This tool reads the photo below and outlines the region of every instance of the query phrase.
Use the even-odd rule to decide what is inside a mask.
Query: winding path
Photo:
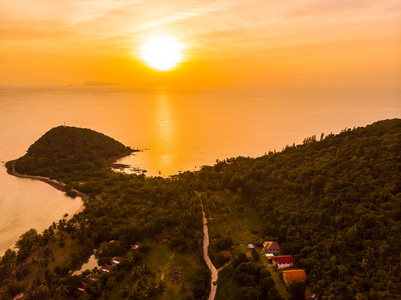
[[[208,254],[209,238],[207,222],[207,220],[202,204],[203,224],[204,239],[203,244],[203,257],[211,272],[211,289],[210,294],[208,300],[214,300],[216,294],[217,288],[218,271],[217,270],[213,264]]]
[[[209,238],[208,228],[206,215],[205,214],[203,204],[201,200],[200,199],[201,204],[203,219],[203,230],[204,234],[203,247],[203,256],[206,263],[211,272],[211,289],[210,294],[208,298],[208,300],[214,300],[214,299],[216,295],[217,287],[218,273],[226,267],[231,263],[231,260],[224,265],[217,269],[216,268],[213,264],[208,254]],[[195,193],[200,197],[200,193],[196,192]]]

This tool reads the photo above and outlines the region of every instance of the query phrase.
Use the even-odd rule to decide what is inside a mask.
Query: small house
[[[253,250],[251,249],[255,249],[255,246],[252,244],[248,244],[248,249]]]
[[[271,253],[276,254],[280,252],[280,247],[278,243],[279,242],[273,241],[265,241],[263,244],[263,248],[264,252],[269,253]]]
[[[79,286],[78,290],[84,292],[86,291],[86,285],[87,284],[83,283]]]
[[[167,242],[169,238],[170,237],[163,235],[159,234],[155,236],[158,241],[161,242]]]
[[[283,275],[283,279],[287,286],[288,286],[295,280],[307,281],[306,280],[306,274],[304,270],[289,270],[287,271],[282,271]]]
[[[279,269],[287,268],[293,266],[294,262],[292,255],[287,255],[283,256],[275,256],[271,258],[272,261],[277,267]]]
[[[109,273],[113,268],[113,266],[108,265],[104,265],[106,266],[103,266],[99,268],[99,272],[107,272]]]
[[[117,265],[123,260],[121,257],[113,257],[110,262],[112,266],[116,266]]]
[[[231,255],[230,251],[223,251],[222,253],[225,259],[231,259],[232,257],[232,253]]]
[[[275,255],[271,253],[267,253],[264,255],[268,258],[267,259],[271,261],[274,256]]]
[[[143,244],[140,242],[138,242],[130,246],[131,250],[135,250],[139,249],[139,247]]]

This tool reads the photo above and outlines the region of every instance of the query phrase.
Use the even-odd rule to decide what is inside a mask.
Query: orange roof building
[[[225,258],[227,258],[231,259],[232,257],[231,253],[229,252],[231,251],[223,251],[222,253]]]
[[[306,279],[306,274],[304,270],[291,270],[287,271],[282,271],[283,275],[283,278],[287,286],[289,286],[294,280],[298,280],[305,281]]]
[[[263,243],[263,250],[267,253],[279,253],[280,251],[280,247],[278,243],[279,242],[273,241],[267,241]]]

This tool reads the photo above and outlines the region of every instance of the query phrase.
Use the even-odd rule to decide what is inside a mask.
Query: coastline
[[[13,160],[5,163],[5,166],[7,170],[7,173],[13,176],[20,178],[25,178],[42,181],[63,192],[66,192],[64,188],[65,184],[49,178],[47,177],[31,175],[21,174],[16,171],[15,170],[15,162],[18,160]],[[90,198],[89,197],[88,195],[75,189],[71,189],[71,191],[75,192],[77,196],[82,198],[82,200],[86,200]]]
[[[71,219],[77,214],[83,211],[85,208],[84,202],[82,200],[82,204],[73,214],[69,215],[68,216],[66,219],[66,221],[69,221]]]
[[[41,181],[48,184],[54,188],[64,193],[68,196],[68,195],[67,192],[73,192],[76,194],[76,197],[69,197],[73,198],[80,197],[80,206],[72,212],[68,214],[68,215],[64,220],[68,221],[81,212],[86,208],[85,201],[89,199],[89,195],[73,188],[69,189],[68,191],[65,188],[66,184],[50,178],[48,177],[32,175],[22,174],[15,170],[15,165],[18,159],[14,159],[16,160],[11,160],[6,162],[2,162],[2,164],[6,169],[7,174],[14,176],[18,178],[25,178],[34,180]],[[112,167],[113,162],[125,156],[129,155],[134,152],[139,152],[142,150],[130,149],[123,154],[124,155],[112,157],[107,160]],[[0,253],[0,259],[4,254],[5,253]],[[58,221],[57,219],[52,221]]]
[[[33,182],[41,181],[49,184],[35,190],[41,191],[44,189],[50,191],[55,189],[64,193],[54,194],[57,200],[68,201],[72,202],[54,202],[51,197],[47,197],[44,202],[51,205],[54,203],[54,212],[47,207],[43,207],[43,210],[37,210],[35,202],[28,200],[27,210],[37,211],[34,213],[30,213],[20,212],[23,218],[21,223],[15,223],[15,217],[6,217],[17,214],[18,216],[21,209],[25,209],[25,205],[18,202],[5,201],[6,205],[3,209],[7,208],[7,202],[11,209],[15,208],[10,215],[9,211],[4,211],[4,216],[7,221],[2,220],[2,223],[0,224],[1,230],[5,230],[0,243],[0,260],[8,249],[15,249],[16,243],[22,234],[33,228],[40,232],[48,227],[54,222],[58,222],[62,219],[68,221],[81,212],[86,208],[84,199],[89,199],[89,196],[81,192],[76,198],[66,197],[65,192],[62,188],[64,185],[56,181],[49,178],[39,178],[35,176],[23,175],[10,168],[16,160],[7,163],[7,168],[5,162],[1,162],[5,169],[3,175],[6,177],[10,175],[19,178],[24,178],[33,179],[32,183],[21,181],[18,186],[19,190],[15,191],[15,195],[24,195],[24,185],[33,186],[44,185]],[[39,200],[38,196],[33,195],[34,201]],[[38,207],[42,207],[42,203],[38,203]],[[63,216],[67,213],[68,215],[65,219]],[[49,190],[49,185],[51,186]]]
[[[135,152],[143,152],[143,150],[128,148],[126,152],[120,155],[107,158],[107,161],[112,165],[118,160],[129,155],[130,155]]]
[[[65,193],[67,192],[65,189],[65,184],[57,181],[48,177],[32,175],[22,174],[18,173],[15,169],[15,164],[18,159],[14,159],[16,160],[11,160],[5,163],[4,164],[8,174],[20,178],[24,178],[41,181],[46,183],[50,185],[56,189]],[[68,216],[67,220],[71,219],[73,216],[81,212],[85,209],[85,200],[89,199],[88,195],[78,190],[71,188],[69,191],[75,192],[77,197],[80,197],[82,200],[82,204],[73,214]],[[113,169],[115,162],[119,159],[135,152],[140,152],[142,150],[129,148],[123,155],[111,157],[107,159]]]

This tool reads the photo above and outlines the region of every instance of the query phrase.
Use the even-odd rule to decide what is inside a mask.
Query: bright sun
[[[141,59],[145,64],[154,69],[161,71],[166,71],[171,70],[175,68],[181,63],[183,59],[182,50],[184,49],[184,45],[177,41],[174,37],[165,35],[160,35],[158,36],[152,36],[147,39],[142,45],[139,50],[139,54]]]

